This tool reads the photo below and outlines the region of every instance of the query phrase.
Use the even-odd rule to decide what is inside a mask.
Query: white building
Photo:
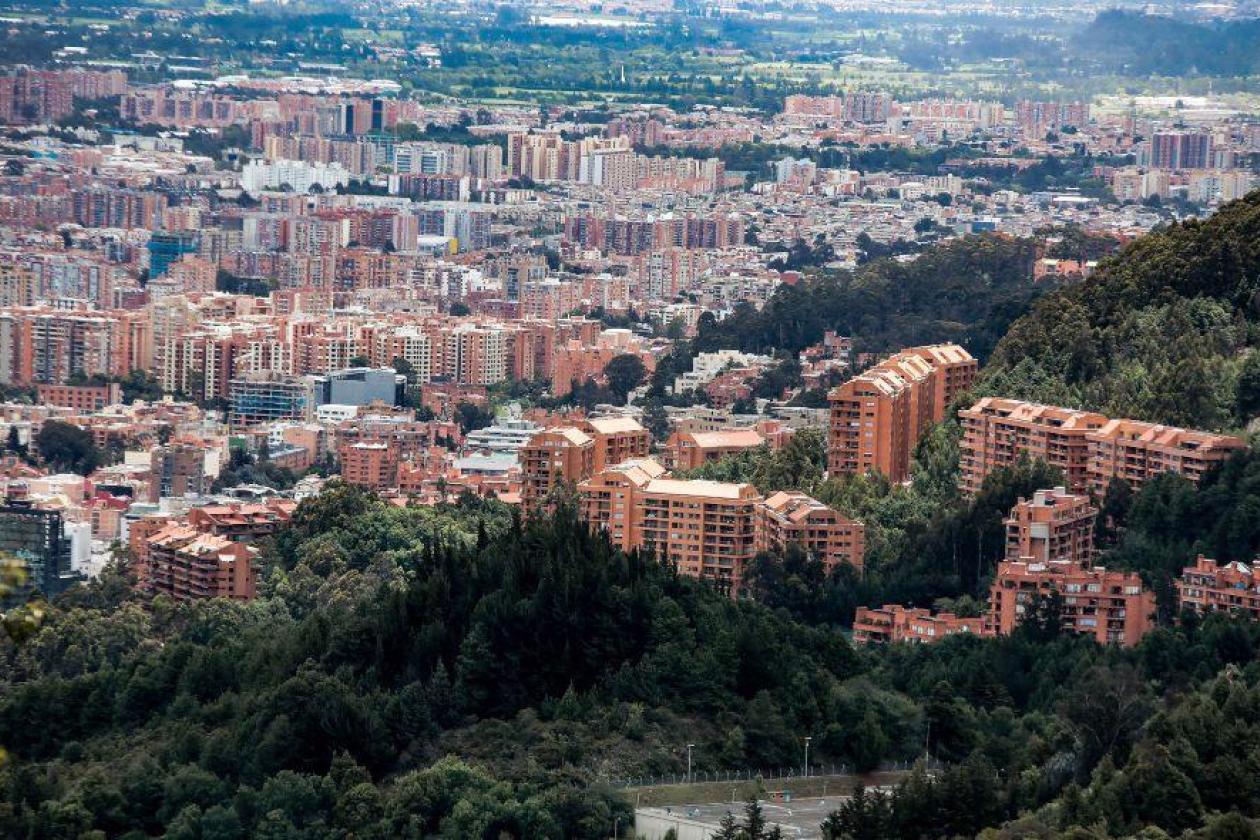
[[[745,367],[770,364],[773,360],[767,356],[745,353],[730,349],[717,350],[719,351],[698,354],[693,360],[692,370],[677,377],[674,383],[674,393],[700,388],[712,381],[718,374],[728,367]]]
[[[242,171],[241,184],[245,192],[254,193],[287,185],[295,192],[304,193],[309,192],[312,185],[318,184],[326,191],[333,191],[337,186],[349,184],[350,172],[338,163],[326,164],[287,160],[277,160],[269,163],[254,160],[246,164]]]

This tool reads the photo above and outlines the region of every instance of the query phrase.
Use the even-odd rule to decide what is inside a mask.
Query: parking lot
[[[675,829],[680,839],[707,837],[706,829],[715,829],[728,811],[733,812],[738,820],[742,820],[745,806],[743,802],[726,802],[663,807],[640,808],[636,812],[636,830],[650,840],[655,840],[671,828]],[[821,838],[820,825],[831,811],[839,807],[847,797],[841,796],[811,796],[798,798],[774,798],[761,800],[764,815],[769,823],[781,825],[785,837],[806,840],[817,840]]]

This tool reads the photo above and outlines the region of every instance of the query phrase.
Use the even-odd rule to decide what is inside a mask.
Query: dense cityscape
[[[718,840],[934,838],[1260,838],[1260,442],[1260,8],[1249,2],[1143,5],[774,3],[180,2],[14,0],[0,16],[0,837],[22,838],[620,838]]]

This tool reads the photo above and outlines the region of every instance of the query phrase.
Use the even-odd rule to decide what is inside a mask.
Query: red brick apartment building
[[[1020,498],[1005,521],[1007,532],[1006,559],[1012,561],[1020,560],[1043,563],[1054,561],[1065,561],[1081,565],[1090,565],[1094,555],[1094,526],[1098,510],[1092,506],[1089,496],[1068,494],[1063,486],[1052,489],[1036,491],[1031,500]]]
[[[828,469],[831,474],[880,472],[896,483],[909,478],[911,452],[933,423],[942,420],[948,406],[973,383],[978,363],[958,345],[932,345],[906,349],[832,390],[829,396],[831,411],[828,451]]]
[[[533,512],[553,490],[564,485],[575,485],[592,474],[595,454],[595,440],[582,431],[572,427],[558,427],[537,432],[520,451],[519,458],[522,470],[522,504],[525,511]]]
[[[865,529],[862,523],[845,517],[833,509],[799,491],[781,491],[766,498],[758,509],[757,550],[765,551],[793,544],[799,545],[814,558],[821,561],[828,576],[840,564],[847,563],[860,572],[864,567]]]
[[[399,457],[398,447],[393,442],[354,442],[343,443],[339,449],[340,473],[343,480],[350,484],[378,491],[398,487]]]
[[[270,499],[260,503],[248,503],[216,504],[191,509],[187,515],[188,524],[199,531],[225,537],[233,542],[253,542],[271,535],[289,522],[298,503],[285,499]]]
[[[1153,627],[1156,608],[1154,594],[1144,589],[1140,577],[1134,572],[1109,571],[1099,567],[1088,567],[1066,561],[1052,561],[1048,563],[1002,562],[990,590],[990,605],[985,628],[985,633],[1007,635],[1022,621],[1036,597],[1056,592],[1061,596],[1063,629],[1067,632],[1090,636],[1100,643],[1132,646]]]
[[[1109,420],[1100,414],[994,397],[980,399],[970,408],[959,412],[963,433],[960,462],[962,490],[970,494],[977,493],[989,473],[999,468],[1015,465],[1025,453],[1034,460],[1041,460],[1063,472],[1068,489],[1077,494],[1088,491],[1089,445],[1085,435],[1104,426]]]
[[[98,412],[107,406],[121,403],[122,399],[121,387],[117,382],[98,386],[86,385],[81,386],[44,384],[36,384],[37,397],[40,404],[70,408],[83,413]]]
[[[1089,488],[1099,499],[1103,496],[1112,478],[1122,478],[1135,491],[1151,478],[1166,472],[1176,473],[1197,484],[1208,470],[1247,445],[1242,438],[1160,425],[1125,419],[1112,419],[1100,429],[1086,436],[1089,450]]]
[[[1252,566],[1239,562],[1218,565],[1215,560],[1200,555],[1193,566],[1186,567],[1176,584],[1180,603],[1183,608],[1189,607],[1202,614],[1215,611],[1222,611],[1260,620],[1260,583]]]
[[[694,469],[706,463],[758,447],[766,443],[765,439],[754,429],[731,429],[711,432],[674,432],[665,444],[665,459],[672,469],[683,470]]]
[[[1110,419],[1097,413],[1000,398],[985,398],[958,414],[965,432],[961,445],[962,491],[974,495],[992,470],[1013,465],[1025,454],[1063,470],[1069,491],[1102,496],[1113,476],[1124,479],[1135,489],[1154,476],[1166,472],[1178,473],[1196,484],[1206,471],[1246,445],[1241,438],[1122,419]]]
[[[254,559],[257,549],[244,543],[234,542],[226,537],[202,532],[186,525],[171,523],[147,539],[146,569],[143,578],[147,589],[156,594],[165,594],[177,600],[190,600],[219,597],[248,601],[256,595],[256,573]]]
[[[905,642],[914,643],[933,643],[951,635],[962,633],[981,635],[984,629],[984,618],[962,618],[947,612],[933,615],[928,609],[912,608],[891,604],[878,608],[861,607],[856,611],[853,628],[853,641],[860,644]]]
[[[519,456],[523,475],[522,500],[527,511],[536,507],[552,489],[562,484],[575,485],[608,467],[648,456],[651,434],[632,418],[620,417],[583,419],[577,426],[554,427],[537,432],[521,451]]]
[[[865,528],[804,494],[784,491],[764,500],[752,485],[668,478],[663,467],[651,459],[637,459],[603,470],[578,485],[582,516],[592,526],[605,530],[620,549],[653,548],[661,559],[674,563],[681,574],[715,582],[735,595],[740,593],[747,564],[758,553],[797,543],[820,559],[829,571],[845,561],[861,569]]]
[[[611,466],[633,459],[646,457],[650,452],[651,437],[649,432],[633,418],[625,417],[603,417],[586,419],[578,427],[595,441],[595,446],[592,469],[597,472]]]
[[[762,498],[752,485],[656,478],[651,480],[636,492],[635,514],[642,547],[654,550],[658,557],[673,564],[681,574],[713,582],[733,596],[739,595],[746,567],[756,553],[755,535],[757,507]]]

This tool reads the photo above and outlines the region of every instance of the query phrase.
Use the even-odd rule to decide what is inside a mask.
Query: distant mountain
[[[1123,10],[1108,10],[1101,13],[1072,40],[1072,50],[1080,60],[1126,75],[1181,75],[1244,76],[1260,73],[1260,19],[1203,24]]]
[[[1196,427],[1220,429],[1243,427],[1260,412],[1260,223],[1259,191],[1224,207],[1206,221],[1193,220],[1144,236],[1101,264],[1089,280],[1061,288],[1039,299],[1031,312],[1015,321],[996,348],[978,386],[981,391],[1095,409],[1111,414]]]

